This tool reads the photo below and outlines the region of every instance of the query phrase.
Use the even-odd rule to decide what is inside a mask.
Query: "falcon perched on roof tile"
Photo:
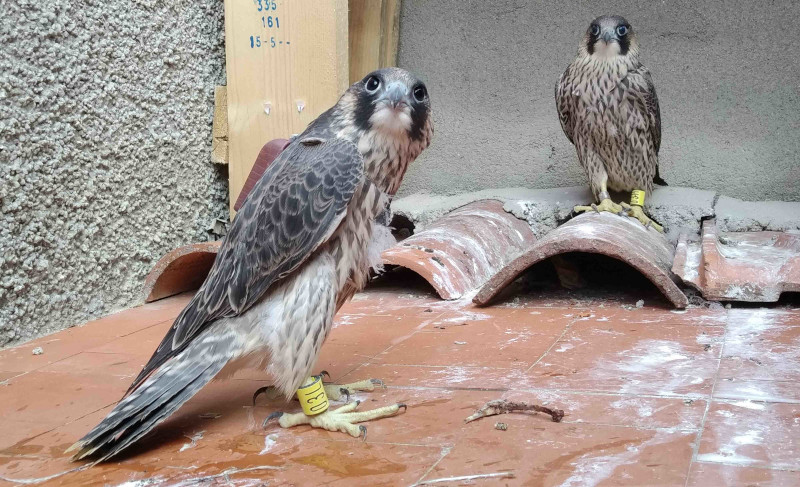
[[[593,192],[599,204],[575,207],[576,211],[609,211],[623,215],[627,214],[662,231],[661,227],[644,214],[641,207],[644,203],[644,193],[652,191],[654,182],[665,184],[658,175],[658,155],[661,139],[661,124],[658,100],[650,73],[639,60],[639,47],[635,34],[627,20],[618,16],[602,16],[592,21],[581,42],[577,56],[560,78],[554,91],[562,129],[576,148],[579,161],[586,171]],[[631,206],[625,203],[617,204],[611,201],[608,189],[619,191],[632,191]]]

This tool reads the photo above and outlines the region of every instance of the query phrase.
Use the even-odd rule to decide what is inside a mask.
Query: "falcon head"
[[[601,16],[592,21],[587,30],[580,48],[587,55],[602,58],[612,58],[616,56],[636,56],[638,52],[638,44],[632,28],[626,19],[620,16]]]
[[[419,141],[426,137],[430,137],[432,126],[430,119],[430,102],[428,92],[424,83],[409,72],[399,68],[385,68],[374,71],[350,87],[346,95],[354,105],[354,121],[358,128],[365,131],[376,130],[391,136],[406,136],[412,140]]]

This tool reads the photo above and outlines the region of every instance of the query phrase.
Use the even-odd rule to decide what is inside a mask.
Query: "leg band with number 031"
[[[328,400],[321,377],[313,377],[311,383],[301,386],[296,393],[304,413],[309,416],[317,415],[328,410],[329,404]]]
[[[646,193],[642,190],[633,190],[631,194],[631,198],[630,203],[633,206],[644,206]]]

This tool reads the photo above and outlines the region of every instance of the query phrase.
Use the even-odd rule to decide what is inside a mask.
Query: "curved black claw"
[[[594,210],[595,212],[600,213],[600,211],[598,209],[597,205],[594,203],[592,203],[591,206]]]
[[[271,414],[264,420],[262,424],[262,428],[265,428],[267,425],[271,420],[280,418],[284,413],[285,412],[279,411]]]
[[[399,408],[403,408],[404,412],[407,411],[407,405],[403,403],[397,403],[397,407]]]
[[[370,382],[374,385],[380,386],[380,387],[385,389],[386,387],[386,386],[383,380],[379,379],[370,379]]]
[[[331,377],[329,373],[325,370],[322,370],[318,375],[318,376],[321,380],[323,377],[323,376],[327,376],[328,379],[332,378]]]
[[[253,396],[252,404],[255,406],[256,400],[259,395],[263,393],[266,394],[267,391],[273,387],[274,386],[265,386],[256,390]]]
[[[343,387],[339,389],[339,392],[346,397],[345,402],[345,403],[349,403],[350,397],[350,393],[348,389]]]
[[[365,442],[367,438],[367,427],[363,425],[359,425],[359,429],[363,436],[362,441],[364,441]]]

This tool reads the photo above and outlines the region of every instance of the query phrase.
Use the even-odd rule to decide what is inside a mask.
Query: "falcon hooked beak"
[[[404,83],[396,81],[390,84],[382,95],[378,100],[378,105],[384,104],[394,110],[406,112],[410,104],[410,100],[408,98],[408,90]]]

